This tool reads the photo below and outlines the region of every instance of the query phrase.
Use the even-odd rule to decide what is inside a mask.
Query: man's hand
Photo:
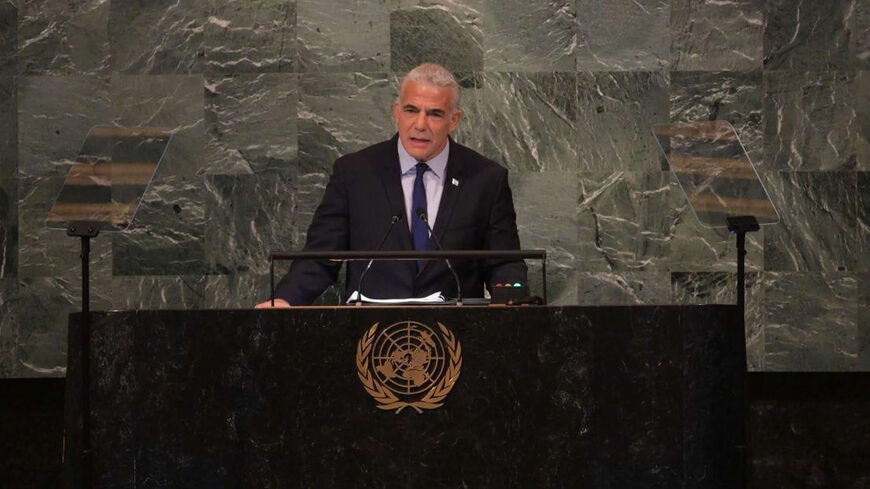
[[[287,309],[291,308],[291,305],[283,299],[277,299],[277,297],[274,301],[274,307],[271,300],[260,303],[255,306],[255,309]]]

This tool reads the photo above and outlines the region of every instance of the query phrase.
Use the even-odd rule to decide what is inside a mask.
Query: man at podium
[[[418,250],[437,249],[429,228],[445,250],[477,249],[490,250],[520,250],[515,212],[506,169],[472,150],[453,141],[449,135],[458,128],[462,117],[460,85],[451,72],[438,64],[425,63],[411,70],[401,81],[399,95],[392,108],[398,131],[393,138],[339,158],[308,230],[305,250],[330,251],[359,250]],[[362,295],[378,299],[423,297],[440,292],[444,297],[455,297],[457,293],[455,278],[443,260],[375,261],[365,276]],[[337,279],[340,264],[322,261],[296,260],[276,288],[275,308],[310,304]],[[458,276],[463,297],[483,297],[484,284],[526,282],[527,270],[523,260],[450,260]],[[346,271],[346,290],[355,292],[367,261],[350,261]],[[260,308],[271,307],[271,300],[256,305]]]

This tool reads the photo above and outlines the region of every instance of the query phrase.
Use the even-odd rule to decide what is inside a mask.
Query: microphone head
[[[402,220],[402,216],[401,213],[397,213],[391,217],[391,224],[395,224]]]
[[[426,221],[427,221],[427,215],[425,209],[421,207],[417,207],[419,208],[415,209],[415,213],[421,220]]]

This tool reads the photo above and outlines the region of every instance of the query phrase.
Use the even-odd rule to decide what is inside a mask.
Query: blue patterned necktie
[[[412,232],[415,250],[427,250],[429,247],[429,234],[427,225],[420,218],[417,214],[417,209],[423,209],[427,214],[428,220],[427,201],[423,177],[426,171],[430,170],[429,166],[421,160],[416,166],[416,175],[412,197]],[[422,269],[425,264],[426,260],[417,260],[417,268],[418,272]]]

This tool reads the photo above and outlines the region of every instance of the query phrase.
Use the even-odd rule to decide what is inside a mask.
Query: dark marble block
[[[18,119],[17,114],[18,110],[16,93],[17,89],[16,77],[1,76],[0,81],[0,178],[17,176],[18,164]]]
[[[850,31],[848,24],[853,6],[852,0],[837,0],[829,2],[794,2],[790,0],[770,0],[765,3],[764,19],[764,68],[776,70],[820,70],[843,69],[847,67],[849,61]]]
[[[127,0],[117,0],[110,3],[107,23],[108,38],[111,50],[110,63],[111,71],[130,74],[180,74],[201,73],[204,50],[203,44],[205,29],[213,2],[205,0],[159,0],[155,1]]]
[[[420,63],[436,61],[452,71],[482,71],[484,67],[484,51],[479,30],[463,25],[462,18],[439,8],[418,8],[420,9],[396,10],[390,13],[390,57],[392,71],[402,73],[409,71]]]
[[[13,2],[3,2],[0,6],[0,74],[7,75],[17,73],[18,55],[18,8]]]
[[[17,179],[5,179],[0,176],[0,279],[13,277],[17,277],[18,234],[17,211]]]
[[[319,308],[290,311],[147,311],[92,314],[91,396],[95,478],[102,487],[489,487],[660,487],[733,488],[741,484],[743,435],[742,382],[745,362],[742,323],[734,306],[664,306],[660,307],[396,308]],[[399,413],[380,410],[358,380],[354,356],[360,336],[375,323],[388,324],[411,320],[449,326],[461,345],[462,364],[460,377],[441,408],[419,414],[409,407]],[[72,315],[70,325],[68,460],[75,460],[80,394],[79,315]]]
[[[790,372],[786,373],[758,372],[747,375],[747,394],[750,404],[748,426],[750,446],[750,488],[780,488],[785,489],[824,488],[862,489],[870,486],[870,446],[867,442],[870,437],[870,375],[863,373]]]

